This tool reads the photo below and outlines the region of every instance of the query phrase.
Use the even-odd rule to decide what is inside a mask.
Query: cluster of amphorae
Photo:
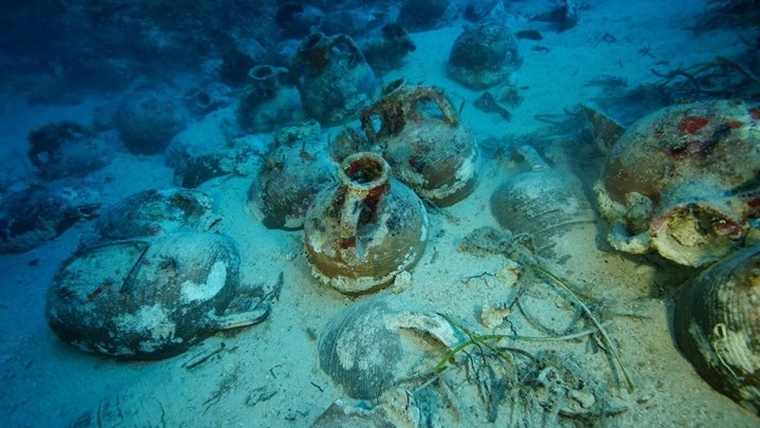
[[[758,239],[758,222],[760,215],[760,107],[740,101],[717,100],[668,107],[644,117],[625,130],[610,149],[605,172],[596,187],[600,211],[611,223],[608,241],[614,249],[633,254],[655,253],[678,264],[703,269],[700,275],[682,289],[676,301],[674,330],[678,345],[702,376],[718,389],[754,412],[760,412],[760,258]]]
[[[598,145],[607,155],[603,174],[595,186],[597,209],[609,224],[608,243],[616,250],[631,254],[654,253],[679,265],[703,269],[702,273],[683,288],[676,302],[674,331],[679,347],[707,381],[745,407],[760,413],[760,247],[758,231],[760,208],[760,107],[740,101],[717,100],[672,106],[647,115],[625,129],[597,111],[591,121]],[[492,195],[492,213],[501,225],[513,231],[531,233],[539,255],[573,261],[580,253],[601,255],[594,240],[594,214],[577,178],[559,164],[550,168],[532,147],[522,146],[516,150],[527,162],[529,170],[511,177]],[[577,274],[589,275],[602,270],[593,261],[572,264]],[[594,257],[601,265],[603,257]]]
[[[428,220],[424,200],[442,207],[462,200],[474,190],[479,154],[471,134],[460,124],[453,107],[440,90],[432,87],[409,87],[398,81],[389,84],[377,101],[379,81],[362,50],[349,36],[312,32],[301,41],[288,68],[259,65],[250,70],[248,83],[236,103],[221,109],[210,92],[200,93],[189,100],[188,110],[205,114],[202,120],[181,131],[182,121],[172,97],[135,98],[118,109],[112,120],[126,148],[136,153],[158,153],[166,148],[166,158],[179,185],[192,188],[216,176],[247,172],[260,144],[251,133],[269,131],[295,122],[279,131],[250,191],[250,203],[267,227],[304,230],[306,252],[317,279],[347,294],[365,293],[391,283],[398,274],[411,268],[422,255],[428,238]],[[239,254],[235,240],[210,230],[217,223],[205,221],[214,214],[208,197],[200,192],[170,189],[134,194],[102,214],[95,238],[87,242],[59,268],[47,297],[47,318],[53,330],[63,339],[88,351],[124,358],[152,359],[174,355],[216,330],[254,324],[267,316],[269,303],[251,296],[239,283]],[[0,250],[23,251],[55,236],[80,218],[93,218],[100,204],[86,204],[37,193],[39,198],[19,194],[17,203],[0,212],[7,221],[0,222]],[[76,124],[62,123],[38,130],[31,138],[30,158],[41,173],[56,177],[94,170],[108,163],[107,143]],[[455,43],[452,76],[458,79],[486,70],[498,76],[489,79],[489,85],[503,81],[518,62],[512,35],[505,29],[488,32],[500,42],[494,51],[474,36]],[[349,128],[328,144],[322,142],[320,125],[331,126],[361,117],[361,131]],[[385,38],[405,45],[401,56],[408,51],[408,36],[402,28],[388,27]],[[26,207],[35,204],[45,208],[34,223],[25,218]],[[461,43],[480,49],[462,57]]]
[[[346,293],[363,293],[388,284],[400,273],[412,267],[423,253],[427,240],[428,218],[423,200],[437,205],[446,206],[461,200],[471,193],[476,183],[478,148],[470,133],[460,124],[451,104],[439,89],[424,86],[410,87],[394,81],[378,102],[361,112],[363,134],[352,128],[345,129],[336,139],[327,143],[320,139],[320,126],[314,122],[280,131],[250,191],[251,206],[269,227],[304,228],[305,248],[315,276],[322,282]]]
[[[429,233],[425,202],[444,207],[465,199],[477,184],[478,146],[440,89],[392,81],[373,104],[377,81],[361,50],[348,36],[313,33],[301,42],[290,70],[260,65],[250,71],[250,83],[234,107],[235,124],[250,134],[309,117],[317,120],[279,130],[249,192],[250,205],[268,228],[304,229],[304,247],[316,279],[346,294],[368,293],[391,283],[401,273],[412,268],[424,252]],[[674,327],[679,345],[706,380],[756,413],[760,408],[760,244],[756,244],[760,214],[760,107],[745,102],[721,100],[672,106],[645,116],[626,130],[611,124],[605,172],[596,186],[598,211],[611,223],[607,240],[614,249],[634,255],[654,252],[675,263],[704,270],[678,297]],[[253,297],[239,286],[239,255],[233,239],[211,231],[216,223],[209,199],[202,193],[184,190],[148,191],[132,196],[102,215],[96,237],[62,265],[49,292],[47,314],[51,327],[60,337],[86,350],[123,358],[160,358],[176,354],[216,330],[254,324],[267,316],[269,303]],[[531,145],[515,147],[530,169],[509,178],[491,197],[492,214],[505,229],[531,234],[538,254],[559,259],[577,257],[579,247],[594,254],[595,213],[577,178],[560,166],[550,166]],[[511,35],[502,26],[486,23],[464,31],[452,49],[447,71],[453,78],[472,88],[484,88],[504,82],[520,60]],[[75,125],[61,124],[37,131],[30,154],[33,163],[51,177],[66,175],[70,165],[90,170],[108,161],[104,143]],[[169,153],[185,183],[198,184],[209,177],[230,173],[228,161],[251,153],[223,151],[195,156],[176,138]],[[126,109],[116,118],[126,145],[137,152],[151,152],[144,127],[126,127],[139,115]],[[59,202],[64,218],[43,219],[47,237],[65,223],[89,214]],[[362,130],[347,128],[329,142],[322,140],[320,124],[331,126],[359,116]],[[28,248],[15,242],[38,236],[35,230],[21,229],[16,241],[6,232],[0,250],[16,251]],[[164,123],[169,135],[179,131],[176,118],[144,114]],[[78,151],[64,151],[62,142],[77,141]],[[286,77],[297,76],[295,86],[280,85]]]
[[[252,67],[238,90],[220,81],[200,82],[184,94],[170,88],[142,88],[126,94],[113,106],[94,112],[91,125],[66,121],[49,123],[29,133],[28,157],[37,174],[33,182],[21,189],[10,174],[0,185],[4,203],[0,204],[0,253],[15,253],[27,251],[57,236],[78,221],[94,218],[98,206],[86,191],[68,191],[74,188],[90,189],[78,179],[105,167],[111,162],[119,148],[137,155],[165,155],[166,164],[174,170],[175,185],[194,189],[209,179],[230,174],[247,175],[254,172],[254,159],[261,144],[259,133],[270,132],[311,119],[323,126],[334,126],[353,120],[376,99],[381,85],[379,76],[391,69],[401,67],[403,58],[416,47],[401,23],[386,24],[378,34],[358,43],[348,34],[327,34],[317,31],[306,33],[286,63],[277,65],[259,64]],[[516,42],[508,28],[499,20],[489,19],[465,29],[452,45],[448,69],[450,77],[466,86],[481,89],[504,83],[520,63]],[[437,177],[407,171],[406,178],[415,182],[431,199],[456,198],[468,189],[438,189]],[[395,157],[408,155],[389,151],[385,155],[392,165]],[[37,213],[33,220],[26,214],[30,210]],[[453,116],[447,113],[446,123],[451,125]],[[60,195],[61,187],[66,187],[67,197]],[[285,218],[287,228],[294,220]],[[394,150],[406,150],[393,143]]]
[[[704,270],[697,278],[685,286],[677,299],[674,330],[679,346],[703,376],[715,387],[755,412],[760,411],[760,237],[760,107],[740,101],[714,100],[668,107],[649,114],[625,129],[598,111],[585,107],[597,144],[607,156],[603,174],[594,187],[597,211],[608,221],[607,242],[616,250],[631,254],[655,253],[676,264]],[[536,254],[570,266],[578,279],[591,280],[605,270],[603,253],[595,242],[597,223],[592,201],[587,198],[582,184],[567,165],[559,161],[550,166],[533,146],[520,145],[511,148],[527,167],[526,171],[510,176],[491,196],[491,212],[501,226],[515,233],[530,234]]]
[[[428,216],[422,198],[437,204],[450,204],[467,197],[476,183],[478,148],[469,133],[460,126],[450,104],[439,90],[429,87],[409,87],[396,83],[377,104],[365,110],[364,125],[369,138],[361,138],[356,130],[347,130],[329,146],[320,137],[321,127],[313,121],[279,131],[250,191],[250,203],[267,227],[304,229],[305,250],[317,279],[347,294],[365,293],[391,283],[398,274],[412,267],[423,254],[428,235]],[[78,251],[60,266],[48,293],[47,316],[50,326],[62,339],[84,350],[126,359],[156,359],[176,355],[215,331],[252,325],[266,318],[270,303],[259,290],[247,289],[239,280],[240,257],[235,239],[214,231],[221,218],[213,211],[211,199],[202,192],[186,189],[148,190],[132,195],[101,213],[94,236],[86,240]],[[427,102],[442,112],[442,119],[423,110]],[[377,133],[371,130],[372,115],[378,115],[382,125]]]

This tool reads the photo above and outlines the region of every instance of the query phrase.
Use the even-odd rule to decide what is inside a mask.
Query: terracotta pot
[[[200,233],[177,233],[149,241],[137,240],[109,242],[84,248],[65,261],[56,274],[47,296],[46,314],[50,327],[63,340],[83,350],[124,359],[161,359],[181,353],[197,342],[219,330],[255,324],[267,316],[268,308],[256,306],[249,310],[232,314],[226,311],[238,293],[240,258],[233,240],[219,235]]]
[[[306,252],[316,277],[324,283],[346,293],[357,293],[366,292],[390,283],[396,275],[412,267],[422,255],[427,241],[428,218],[422,202],[409,188],[390,178],[390,168],[380,155],[372,153],[357,153],[346,158],[340,167],[338,185],[320,194],[307,214],[305,224],[305,240]]]
[[[495,191],[490,200],[492,213],[501,226],[515,233],[528,233],[531,237],[538,253],[546,256],[555,255],[559,249],[559,255],[571,257],[576,250],[569,248],[565,251],[560,250],[566,241],[571,240],[575,245],[586,244],[590,249],[595,247],[594,243],[595,231],[594,223],[595,217],[591,205],[583,193],[581,182],[567,171],[551,168],[531,146],[521,146],[516,150],[528,165],[529,171],[519,173],[509,178]]]
[[[91,130],[75,122],[58,122],[45,125],[30,132],[28,139],[28,157],[37,170],[40,176],[46,179],[56,179],[74,176],[83,176],[108,164],[114,155],[113,142],[99,136]]]
[[[285,128],[275,135],[274,145],[264,159],[256,180],[252,184],[249,191],[249,207],[259,215],[264,225],[270,228],[297,229],[303,227],[304,217],[318,193],[325,188],[332,186],[335,182],[334,166],[330,159],[326,145],[321,139],[320,134],[321,128],[315,120],[297,126]]]
[[[318,347],[320,368],[351,398],[368,400],[378,398],[385,392],[396,387],[433,367],[439,358],[434,358],[466,339],[442,315],[402,307],[399,303],[385,297],[376,297],[351,306],[331,321],[320,338]]]
[[[269,132],[280,126],[291,124],[302,121],[304,116],[297,89],[291,85],[282,84],[283,77],[289,72],[286,68],[260,65],[250,69],[248,83],[244,89],[237,107],[237,119],[241,128],[249,132]]]
[[[477,181],[478,148],[471,134],[459,124],[457,116],[451,104],[445,97],[442,91],[433,87],[408,87],[401,81],[395,81],[386,88],[384,97],[374,105],[363,111],[361,116],[362,126],[369,140],[380,144],[383,149],[384,156],[393,167],[395,176],[408,185],[424,199],[441,206],[451,205],[465,198],[473,191]],[[377,131],[374,126],[377,119],[381,124]],[[432,107],[435,111],[423,110],[423,107]]]
[[[654,250],[664,257],[683,265],[702,266],[716,261],[742,245],[750,228],[749,221],[758,217],[760,204],[760,189],[757,183],[757,174],[760,169],[760,110],[742,102],[717,100],[665,108],[643,118],[632,125],[612,147],[601,182],[597,186],[599,205],[603,214],[614,224],[609,240],[612,246],[626,252],[641,253]]]
[[[599,287],[612,285],[614,275],[624,272],[628,274],[632,266],[619,264],[609,265],[609,255],[599,248],[597,217],[578,177],[572,174],[567,165],[556,164],[550,167],[531,146],[519,146],[517,152],[529,169],[507,178],[494,192],[490,200],[491,213],[502,227],[509,230],[512,235],[526,234],[529,239],[523,242],[533,247],[533,252],[549,262],[568,279],[577,284],[593,284]]]
[[[317,31],[306,37],[301,43],[293,60],[292,69],[295,76],[303,107],[308,117],[318,120],[323,125],[335,125],[350,119],[371,100],[377,87],[377,78],[367,63],[360,49],[350,37],[343,34],[328,36]]]
[[[760,246],[755,245],[740,251],[715,264],[701,274],[694,282],[683,289],[677,301],[675,313],[675,334],[679,346],[700,374],[714,387],[755,413],[760,414],[760,305]]]
[[[127,197],[104,210],[98,218],[96,230],[99,239],[112,241],[142,237],[152,237],[184,231],[206,232],[214,225],[221,221],[221,217],[213,211],[213,200],[204,193],[193,190],[173,188],[158,190],[148,190],[136,193]]]
[[[452,47],[447,66],[448,73],[453,79],[466,86],[475,89],[486,89],[505,82],[511,74],[521,63],[516,40],[506,26],[495,21],[489,21],[466,29],[458,36]]]
[[[97,217],[100,206],[101,196],[90,191],[79,183],[71,186],[60,181],[48,182],[45,186],[33,185],[2,194],[2,204],[0,204],[0,254],[23,253],[59,236],[76,223]]]

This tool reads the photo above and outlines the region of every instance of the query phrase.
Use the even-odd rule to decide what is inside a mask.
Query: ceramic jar
[[[506,82],[517,67],[522,63],[515,38],[503,23],[494,20],[490,20],[465,29],[458,37],[453,44],[446,69],[453,79],[470,88],[482,90]]]
[[[396,275],[412,267],[422,255],[427,241],[428,218],[421,200],[406,186],[390,178],[390,167],[378,154],[364,152],[348,156],[342,163],[338,173],[339,179],[337,185],[321,193],[307,213],[304,229],[306,252],[314,274],[320,281],[346,293],[363,293],[390,283]]]
[[[343,34],[328,36],[318,31],[306,37],[300,45],[291,66],[301,98],[302,104],[307,116],[318,121],[323,125],[335,125],[350,119],[362,108],[369,103],[375,92],[377,85],[377,80],[375,74],[367,63],[363,54],[351,37]]]
[[[102,354],[122,359],[160,359],[179,354],[195,343],[217,331],[254,324],[266,317],[269,308],[259,307],[233,314],[226,312],[238,292],[240,258],[234,241],[224,236],[206,233],[178,233],[151,240],[131,240],[108,242],[83,248],[63,263],[57,272],[47,295],[46,316],[51,329],[63,340],[85,351]]]
[[[703,378],[716,388],[753,412],[760,413],[760,246],[756,245],[737,252],[713,265],[682,290],[676,304],[674,329],[678,345]]]
[[[317,194],[322,190],[333,185],[335,181],[334,166],[330,158],[327,148],[320,135],[321,129],[317,121],[310,121],[300,125],[285,128],[276,134],[273,147],[265,157],[256,179],[251,186],[249,192],[249,206],[261,219],[264,225],[269,228],[298,229],[303,228],[304,217]]]
[[[608,237],[610,244],[617,249],[631,253],[657,252],[663,257],[682,265],[698,267],[715,262],[741,246],[759,212],[760,200],[758,196],[757,174],[760,169],[760,108],[741,101],[714,100],[664,108],[642,118],[629,127],[611,149],[602,178],[596,188],[601,213],[612,223],[612,231]]]
[[[285,79],[288,73],[287,68],[265,65],[260,65],[252,68],[249,73],[248,82],[244,89],[238,104],[236,113],[238,123],[243,130],[249,132],[270,132],[278,127],[302,121],[304,117],[303,110],[301,106],[298,92],[294,86],[288,85]]]
[[[382,146],[384,156],[392,166],[396,176],[426,200],[440,206],[448,206],[465,198],[474,190],[477,180],[478,147],[469,131],[460,124],[453,107],[440,89],[423,86],[409,87],[399,80],[386,87],[383,98],[375,104],[362,112],[361,118],[362,126],[369,140]]]

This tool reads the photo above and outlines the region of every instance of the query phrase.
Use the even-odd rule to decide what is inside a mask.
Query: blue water
[[[586,203],[573,219],[585,224],[542,255],[568,270],[573,281],[592,284],[596,315],[602,317],[637,385],[636,393],[622,392],[620,370],[600,338],[519,345],[536,356],[549,349],[579,359],[583,372],[594,379],[597,413],[553,413],[548,401],[526,408],[530,418],[510,407],[509,391],[543,394],[535,379],[502,384],[497,370],[487,391],[476,390],[461,353],[448,362],[444,351],[457,345],[411,338],[424,372],[442,360],[451,379],[405,384],[418,405],[417,425],[365,415],[400,426],[536,426],[610,424],[614,426],[758,426],[758,418],[699,376],[676,342],[672,315],[678,288],[708,266],[688,266],[652,247],[646,257],[613,250],[605,239],[610,223],[600,215],[593,187],[607,166],[608,151],[598,149],[578,105],[592,106],[627,129],[646,115],[686,103],[731,99],[747,103],[744,139],[757,148],[760,93],[760,4],[756,1],[485,0],[139,1],[36,0],[0,7],[0,161],[0,421],[7,427],[115,426],[355,426],[357,420],[326,424],[322,413],[340,398],[355,410],[388,406],[378,397],[354,397],[320,365],[320,344],[338,316],[361,302],[381,296],[412,312],[449,315],[482,334],[546,336],[514,303],[517,288],[529,289],[523,303],[540,322],[571,334],[597,328],[583,313],[526,272],[515,285],[504,285],[505,259],[499,254],[474,255],[460,249],[468,234],[481,226],[504,230],[504,222],[492,213],[490,196],[534,166],[518,148],[528,144]],[[407,187],[427,217],[420,250],[380,285],[352,294],[324,279],[309,250],[308,212],[338,184],[342,159],[356,151],[380,153],[389,163],[390,188]],[[380,137],[366,139],[361,114],[385,95],[399,78],[410,88],[438,88],[456,121],[444,126],[440,139],[425,127],[446,117],[434,103],[417,103],[422,116],[386,124],[391,134],[420,127],[416,139],[433,138],[432,149],[400,150],[396,160],[377,116],[366,122]],[[377,244],[384,226],[396,237],[397,222],[376,223],[380,196],[337,218],[353,218],[354,235],[335,242],[343,250]],[[447,186],[473,179],[456,204],[435,199],[444,187],[415,183],[408,174],[429,174],[465,150],[445,138],[456,128],[475,154],[452,171],[442,166]],[[191,202],[181,198],[155,205],[124,205],[125,198],[154,189],[183,188],[207,197],[201,218],[181,214]],[[129,261],[120,248],[67,277],[67,268],[92,256],[93,249],[125,242],[145,242],[150,250]],[[757,225],[756,209],[741,219],[745,233],[730,251],[749,244]],[[257,321],[220,328],[220,317],[253,310]],[[626,411],[606,413],[598,403],[620,391]],[[494,326],[483,321],[482,311],[513,303]],[[66,294],[73,315],[56,324],[57,297]],[[605,311],[613,301],[642,317],[617,317]],[[341,132],[349,127],[361,138],[341,146]],[[229,239],[230,259],[208,242]],[[147,309],[177,308],[167,321]],[[736,175],[760,169],[752,157]],[[543,233],[538,220],[518,232]],[[472,347],[470,359],[489,351],[484,345]],[[515,370],[540,371],[526,359]],[[757,181],[747,180],[741,194],[756,190]],[[379,261],[358,261],[354,273]],[[130,221],[143,222],[144,229],[132,230]],[[548,204],[568,208],[550,195]],[[377,177],[365,171],[363,185]],[[460,400],[447,406],[447,394]],[[551,186],[538,181],[535,191]]]

